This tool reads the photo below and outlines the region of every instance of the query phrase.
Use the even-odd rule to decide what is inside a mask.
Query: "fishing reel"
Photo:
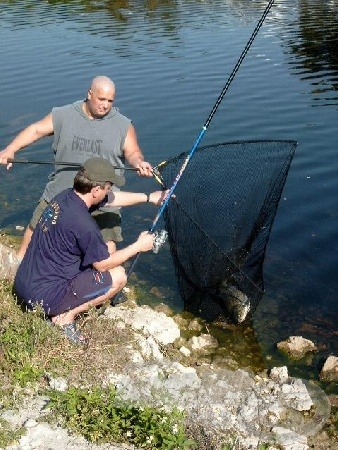
[[[168,236],[168,235],[167,231],[163,229],[164,230],[159,230],[154,232],[153,245],[153,253],[157,254],[159,250],[166,241]]]

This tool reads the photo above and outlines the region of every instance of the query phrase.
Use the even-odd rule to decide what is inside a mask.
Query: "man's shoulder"
[[[117,107],[113,107],[109,112],[106,117],[106,120],[113,119],[118,120],[120,121],[128,124],[131,123],[131,120],[123,114],[121,113]]]
[[[53,107],[52,112],[53,114],[58,113],[63,113],[77,111],[81,111],[81,106],[83,102],[83,100],[79,100],[72,103],[60,106],[57,106]]]
[[[87,207],[83,200],[79,197],[73,189],[69,188],[57,194],[51,202],[61,213],[60,218],[63,228],[69,230],[73,234],[80,235],[91,230],[96,227],[96,223],[89,212]]]
[[[73,221],[75,216],[76,217],[81,214],[82,218],[90,215],[87,208],[85,204],[75,192],[73,188],[67,188],[59,193],[51,200],[50,204],[58,204],[59,206],[66,216],[70,216]]]
[[[66,188],[57,194],[52,200],[56,201],[61,200],[68,197],[72,194],[73,190],[72,188]]]

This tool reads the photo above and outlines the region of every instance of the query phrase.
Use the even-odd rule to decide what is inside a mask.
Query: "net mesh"
[[[293,141],[239,141],[201,147],[196,150],[175,189],[175,196],[170,199],[164,213],[165,226],[168,232],[168,238],[177,276],[179,289],[185,309],[209,321],[220,320],[239,324],[250,318],[255,310],[264,292],[263,265],[267,243],[282,191],[297,144]],[[183,153],[157,166],[165,188],[172,186],[183,163],[187,157],[187,153]]]

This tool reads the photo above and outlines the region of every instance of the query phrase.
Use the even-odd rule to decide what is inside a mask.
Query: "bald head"
[[[109,90],[113,90],[115,93],[115,85],[114,83],[109,77],[105,76],[96,76],[92,81],[90,89],[93,91],[95,91],[99,89]]]
[[[83,109],[89,118],[94,119],[98,119],[102,118],[107,115],[110,111],[112,107],[115,96],[115,85],[113,81],[106,76],[98,76],[93,78],[90,89],[88,91],[87,97],[87,101],[83,105]]]

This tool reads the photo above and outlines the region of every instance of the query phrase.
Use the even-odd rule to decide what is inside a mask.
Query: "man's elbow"
[[[101,272],[106,272],[108,270],[108,266],[105,260],[103,261],[96,262],[92,264],[94,269]]]

